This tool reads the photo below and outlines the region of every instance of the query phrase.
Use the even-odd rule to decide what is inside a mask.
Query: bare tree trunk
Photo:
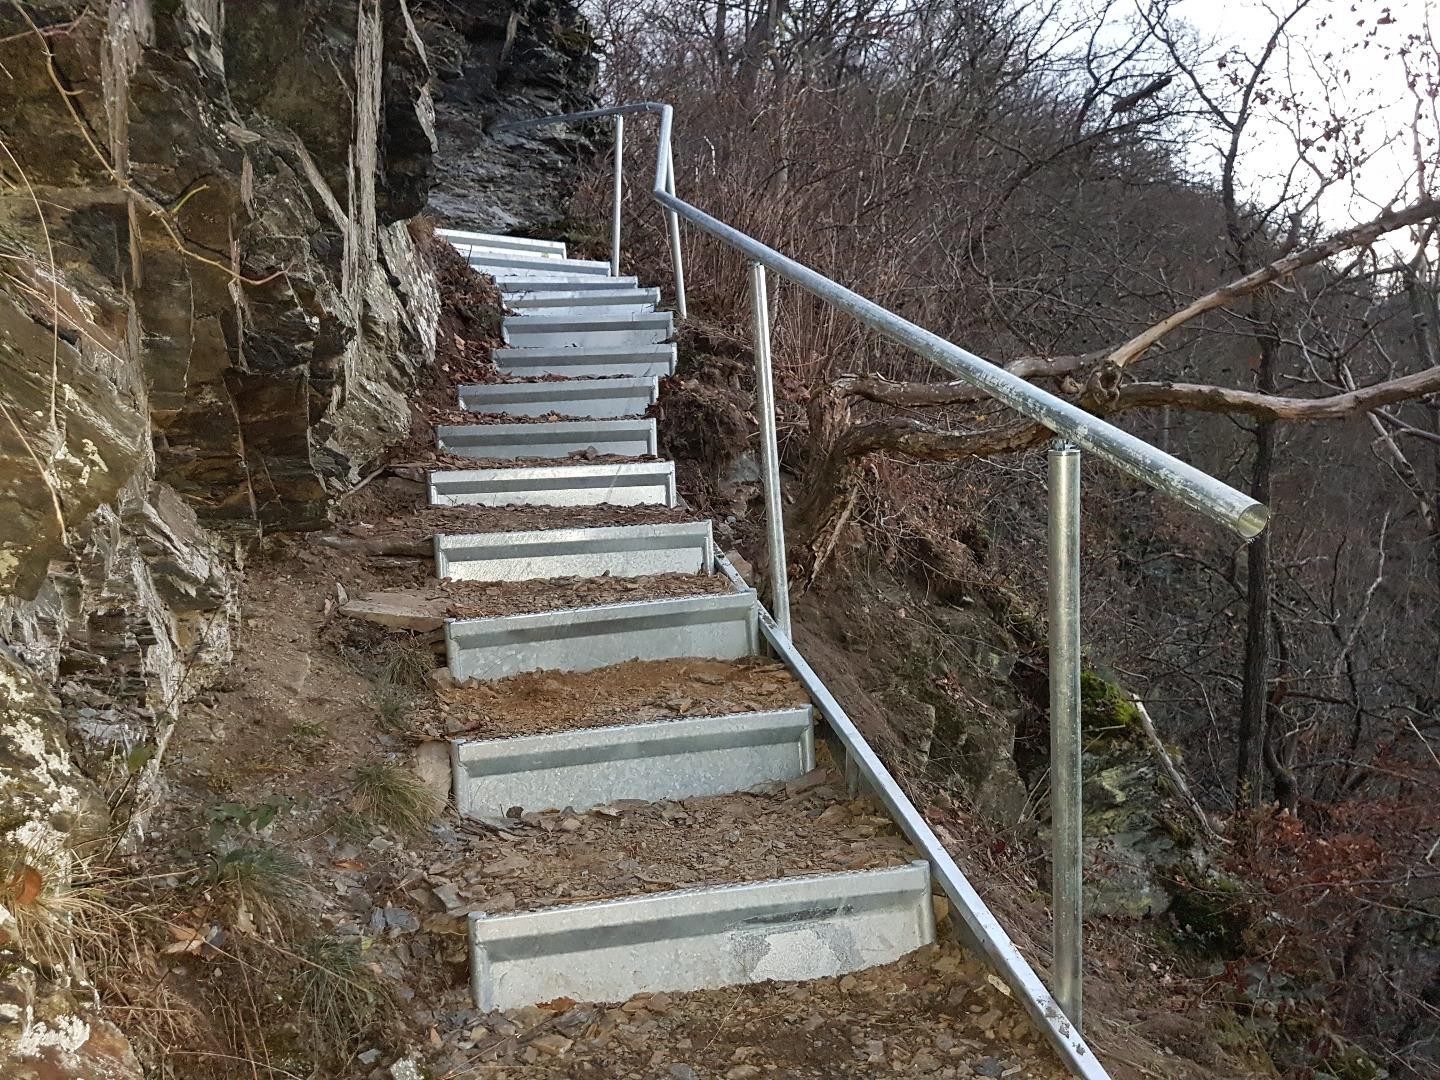
[[[1269,671],[1271,655],[1271,580],[1270,539],[1273,530],[1267,529],[1251,542],[1247,552],[1247,619],[1241,707],[1237,735],[1239,747],[1235,796],[1238,809],[1260,807],[1264,787],[1263,760],[1267,737]],[[1252,471],[1251,496],[1268,506],[1272,498],[1276,423],[1264,418],[1256,424],[1256,453]],[[1278,341],[1266,329],[1256,335],[1260,351],[1256,384],[1262,392],[1273,392],[1276,386],[1275,364]],[[1251,311],[1260,316],[1258,304]]]

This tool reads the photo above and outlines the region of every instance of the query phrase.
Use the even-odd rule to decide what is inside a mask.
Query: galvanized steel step
[[[479,1010],[514,1008],[567,997],[579,1001],[623,1001],[640,992],[685,991],[773,980],[788,981],[828,977],[889,963],[935,940],[928,866],[921,861],[899,868],[811,876],[667,893],[503,915],[471,914],[472,995]]]
[[[439,228],[435,230],[436,237],[449,241],[463,256],[472,251],[516,252],[542,256],[563,258],[567,255],[565,245],[561,242],[452,229]]]
[[[721,716],[681,718],[502,739],[451,740],[453,792],[458,812],[464,816],[502,817],[516,805],[527,811],[569,807],[579,811],[620,799],[653,801],[727,794],[748,789],[765,782],[796,779],[814,768],[814,745],[810,706]]]
[[[498,271],[494,276],[498,287],[508,303],[513,298],[548,295],[556,292],[579,293],[594,291],[609,291],[639,287],[636,276],[612,276],[599,277],[586,274],[554,276],[550,279],[512,278]]]
[[[673,507],[676,503],[674,467],[672,462],[628,462],[596,465],[570,465],[462,470],[435,470],[428,475],[428,501],[431,506],[477,505],[482,506],[530,505],[535,506],[655,505]]]
[[[605,418],[641,415],[658,399],[658,377],[649,376],[467,385],[459,387],[459,404],[461,408],[478,413],[535,416],[555,414],[578,417]]]
[[[533,377],[547,375],[574,377],[618,375],[637,377],[673,375],[676,364],[676,348],[672,343],[616,347],[593,347],[582,350],[570,348],[497,348],[492,351],[492,359],[502,373],[516,377]]]
[[[493,680],[529,670],[586,671],[632,660],[695,658],[733,660],[757,653],[760,647],[756,599],[753,589],[728,593],[602,605],[531,614],[446,621],[445,632],[448,666],[456,680]]]
[[[715,553],[710,520],[701,521],[618,526],[449,535],[435,535],[434,544],[437,578],[484,581],[511,581],[570,576],[597,576],[630,577],[672,573],[711,574],[715,567]]]
[[[610,278],[610,268],[607,262],[563,258],[542,254],[477,250],[466,258],[469,265],[477,271],[509,279],[533,279],[562,280],[570,275],[585,278]]]
[[[536,348],[570,348],[613,347],[657,344],[665,341],[674,333],[670,312],[633,311],[607,314],[569,315],[529,315],[505,316],[502,322],[502,333],[507,343],[513,347]]]
[[[523,294],[506,300],[506,305],[521,315],[562,315],[573,316],[615,313],[653,311],[660,299],[659,289],[599,289],[586,291],[558,290],[542,294]]]
[[[633,457],[652,456],[659,450],[654,419],[573,420],[553,422],[506,424],[442,425],[435,428],[438,450],[451,455],[487,459],[564,458],[578,451],[592,450],[599,454]]]

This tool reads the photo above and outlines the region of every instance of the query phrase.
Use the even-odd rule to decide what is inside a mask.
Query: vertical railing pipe
[[[779,473],[778,448],[772,362],[769,303],[765,268],[756,261],[749,266],[756,370],[757,410],[761,434],[761,449],[770,569],[771,609],[780,630],[788,640],[791,636],[788,573]]]
[[[678,214],[673,210],[666,208],[667,225],[672,261],[676,298],[675,302],[677,315],[683,320],[687,314],[686,293]],[[664,133],[666,137],[666,143],[664,149],[666,177],[665,189],[671,197],[675,197],[674,160],[667,127]]]
[[[1049,482],[1049,616],[1050,742],[1054,996],[1078,1032],[1082,1022],[1083,890],[1082,881],[1081,676],[1080,593],[1080,450],[1058,439],[1048,454]]]
[[[623,187],[624,141],[624,115],[615,115],[614,120],[613,202],[612,206],[610,270],[612,276],[620,276],[621,227],[621,218]]]

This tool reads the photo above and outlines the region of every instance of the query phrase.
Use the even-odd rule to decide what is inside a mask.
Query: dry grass
[[[217,856],[209,871],[208,882],[217,898],[228,905],[237,924],[243,928],[251,921],[258,918],[272,929],[280,930],[294,923],[306,892],[303,866],[290,855],[270,846],[243,846]]]
[[[307,1037],[307,1048],[319,1058],[340,1059],[348,1056],[364,1033],[382,1019],[382,1008],[391,1002],[391,995],[373,967],[366,962],[358,943],[329,937],[317,937],[300,944],[296,957],[301,963],[294,972],[292,993],[296,1003],[296,1014]]]
[[[415,834],[423,832],[442,810],[442,803],[419,780],[412,771],[403,765],[390,762],[376,762],[359,767],[353,795],[356,809],[372,821],[403,834]]]

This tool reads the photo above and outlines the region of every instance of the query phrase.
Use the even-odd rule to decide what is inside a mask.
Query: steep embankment
[[[9,1076],[134,1075],[125,1041],[89,1014],[83,974],[43,940],[78,900],[65,887],[78,859],[143,846],[149,819],[163,791],[166,749],[184,705],[231,662],[248,559],[263,534],[323,526],[334,504],[409,427],[408,394],[434,357],[438,293],[408,223],[425,205],[435,174],[434,106],[421,24],[402,0],[163,4],[61,0],[0,8],[0,479],[6,500],[0,530],[0,1071]],[[423,28],[462,83],[489,86],[466,118],[475,122],[508,96],[496,73],[509,55],[560,30],[554,11],[537,25],[527,11],[477,2],[458,33],[430,19]],[[559,65],[549,84],[558,95],[569,78],[584,92],[585,71]]]

